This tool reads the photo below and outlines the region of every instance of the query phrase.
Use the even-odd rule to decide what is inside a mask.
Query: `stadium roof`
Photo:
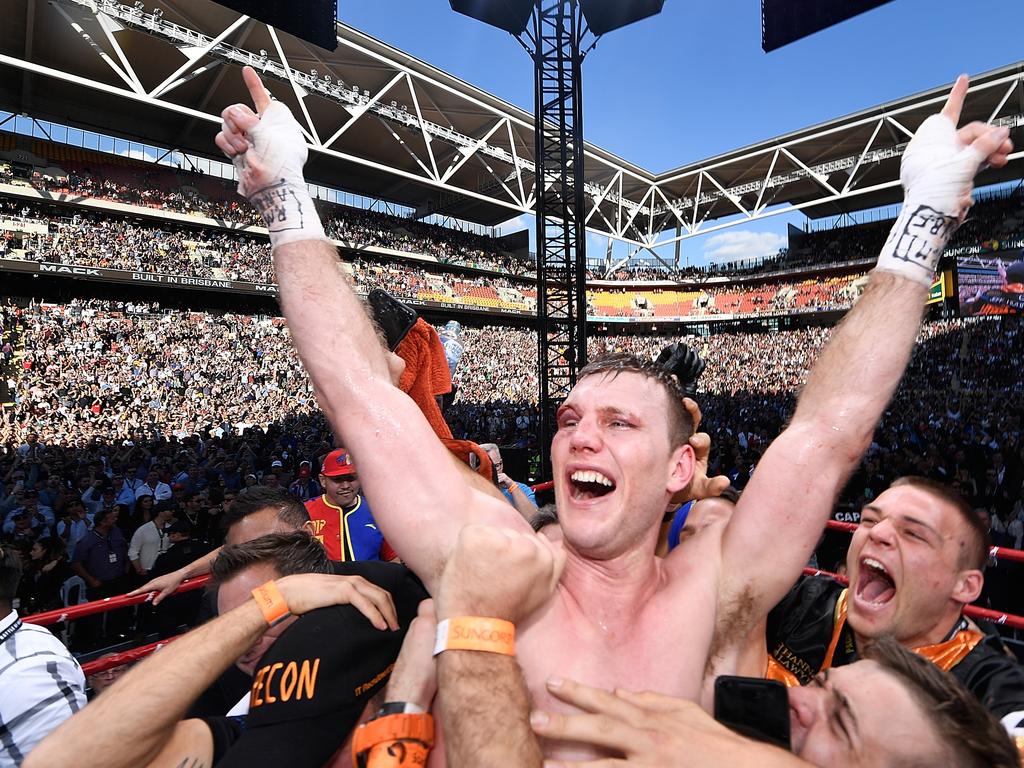
[[[166,0],[159,8],[123,5],[112,0],[14,0],[5,4],[5,22],[0,28],[0,108],[212,157],[221,108],[247,98],[236,69],[247,62],[263,73],[272,92],[300,118],[311,152],[306,175],[311,181],[415,208],[419,216],[440,213],[492,226],[534,208],[533,115],[436,68],[340,23],[337,50],[332,54],[207,0]],[[587,145],[588,228],[638,246],[652,247],[797,208],[817,217],[898,201],[898,159],[910,135],[944,97],[948,86],[942,87],[659,174],[652,173],[594,145]],[[994,120],[1013,128],[1018,145],[1024,144],[1024,66],[1023,62],[973,78],[964,118]],[[1019,151],[1008,171],[987,171],[981,184],[1022,176]]]

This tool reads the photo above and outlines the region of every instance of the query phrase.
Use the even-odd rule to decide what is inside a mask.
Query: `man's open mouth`
[[[870,557],[866,557],[861,560],[855,591],[856,596],[863,602],[873,605],[883,605],[889,602],[896,594],[895,582],[882,563]]]
[[[570,488],[572,500],[583,501],[604,496],[615,490],[616,486],[612,480],[600,472],[593,470],[577,470],[570,475]]]

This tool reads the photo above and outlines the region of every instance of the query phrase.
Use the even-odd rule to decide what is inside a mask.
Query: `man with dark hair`
[[[84,768],[136,768],[140,766],[221,766],[287,765],[303,768],[321,768],[344,742],[368,702],[382,688],[423,593],[402,566],[382,563],[361,563],[348,566],[377,570],[378,580],[393,588],[392,594],[358,576],[322,575],[332,568],[321,546],[304,531],[273,534],[224,549],[217,566],[221,615],[138,664],[122,680],[37,748],[25,764],[28,768],[71,764]],[[236,718],[182,719],[190,703],[234,661],[254,677],[244,724]]]
[[[22,573],[18,555],[13,548],[0,545],[0,692],[0,768],[11,768],[21,765],[26,755],[49,733],[86,704],[84,675],[79,665],[56,636],[43,627],[22,623],[12,605]]]
[[[67,501],[62,519],[56,524],[56,535],[65,542],[66,551],[73,554],[78,544],[92,528],[94,516],[86,512],[85,506],[80,499],[73,497]]]
[[[77,545],[72,557],[72,568],[86,582],[91,600],[114,596],[123,593],[127,587],[126,577],[128,566],[128,544],[117,524],[118,510],[112,510],[103,514],[94,521],[94,526]]]
[[[312,532],[309,516],[301,502],[282,490],[255,486],[239,494],[228,508],[224,516],[227,527],[225,546],[248,541],[273,532],[285,532],[303,529]],[[129,594],[133,595],[156,592],[153,604],[158,605],[176,590],[184,580],[209,573],[212,563],[223,548],[217,548],[200,558],[170,573],[156,577]]]
[[[193,540],[191,527],[186,518],[174,522],[166,530],[170,546],[164,554],[159,555],[150,571],[151,578],[164,576],[186,567],[209,552],[209,547],[205,542]],[[158,633],[163,639],[177,634],[181,625],[192,625],[198,617],[203,595],[198,589],[184,594],[173,595],[154,608]]]
[[[551,673],[572,674],[605,687],[626,685],[655,688],[685,698],[698,698],[718,615],[763,615],[784,596],[813,550],[835,499],[862,456],[909,360],[939,256],[969,206],[972,179],[983,162],[1004,166],[1012,147],[1005,129],[975,125],[956,130],[968,81],[959,80],[941,114],[929,118],[905,152],[903,164],[907,201],[865,290],[814,365],[790,425],[766,451],[727,524],[707,528],[661,560],[654,555],[660,523],[670,500],[693,480],[695,462],[682,388],[663,368],[631,361],[585,370],[559,409],[551,453],[559,521],[569,560],[554,595],[517,639],[519,660],[538,706],[553,701],[543,682]],[[429,589],[434,591],[463,527],[474,522],[530,533],[528,523],[505,503],[466,485],[416,404],[390,382],[387,356],[357,295],[336,268],[337,253],[323,231],[302,176],[307,149],[297,122],[282,103],[274,101],[253,69],[242,70],[255,110],[239,103],[225,109],[217,144],[239,169],[240,189],[267,221],[281,301],[296,348],[336,436],[360,458],[360,477],[387,537]],[[547,757],[593,757],[571,744],[548,744]]]
[[[357,470],[349,452],[342,448],[331,452],[324,457],[319,478],[324,494],[306,502],[305,506],[313,525],[314,535],[322,543],[331,559],[337,561],[370,560],[394,561],[397,557],[378,529],[368,502],[361,492]]]
[[[819,674],[810,685],[788,689],[791,753],[741,736],[718,723],[695,703],[654,693],[632,693],[620,688],[612,692],[552,676],[545,682],[552,696],[586,714],[566,714],[550,708],[530,713],[516,659],[502,653],[461,647],[445,650],[436,657],[448,764],[487,767],[539,765],[539,754],[526,726],[527,715],[536,733],[543,738],[588,743],[604,751],[609,764],[698,768],[784,768],[812,765],[825,768],[937,766],[1018,768],[1016,750],[997,720],[952,677],[887,637],[868,645],[864,661]],[[524,536],[482,526],[466,526],[442,576],[435,602],[437,620],[461,616],[488,616],[517,625],[528,619],[537,606],[544,603],[558,578],[566,554],[556,545],[540,545]],[[567,768],[575,762],[552,762],[553,767]]]
[[[158,556],[166,552],[171,544],[165,529],[174,517],[174,507],[170,501],[162,501],[155,505],[153,512],[154,516],[150,521],[141,525],[133,534],[129,543],[128,558],[136,574],[141,577],[147,576]]]
[[[931,766],[955,766],[959,768],[1020,768],[1019,752],[996,719],[953,677],[891,639],[878,639],[865,652],[865,660],[818,674],[809,685],[788,688],[791,752],[746,738],[720,724],[696,704],[655,693],[610,692],[565,680],[548,681],[554,697],[583,711],[585,715],[535,711],[530,717],[535,731],[540,737],[581,741],[624,756],[615,762],[625,765],[664,766],[684,764],[693,768],[797,768],[810,765],[820,768]]]
[[[269,526],[274,530],[287,531],[303,528],[309,528],[310,517],[303,505],[281,489],[262,486],[255,486],[238,494],[234,501],[226,511],[224,520],[229,531],[224,544],[229,545],[254,538],[246,534],[249,527],[263,529]]]
[[[979,519],[963,497],[932,479],[904,476],[865,507],[845,558],[850,587],[824,576],[805,577],[767,617],[766,649],[772,655],[768,667],[769,676],[791,684],[806,684],[820,671],[854,662],[870,641],[888,635],[951,673],[998,717],[1012,734],[1024,735],[1024,669],[1007,654],[998,636],[983,629],[963,615],[963,608],[978,599],[984,583],[983,571],[988,559],[988,536]],[[755,668],[745,667],[742,674],[758,674]],[[743,655],[748,659],[756,656],[749,648]]]

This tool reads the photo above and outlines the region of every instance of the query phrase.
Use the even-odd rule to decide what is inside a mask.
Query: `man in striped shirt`
[[[17,554],[12,548],[0,546],[0,690],[4,691],[0,699],[0,768],[20,766],[32,748],[65,720],[83,707],[86,703],[84,674],[77,662],[58,639],[43,627],[22,623],[13,607],[13,601],[21,575],[21,566]]]

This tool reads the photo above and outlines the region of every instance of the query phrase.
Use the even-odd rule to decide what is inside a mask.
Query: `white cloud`
[[[727,231],[710,237],[704,245],[703,256],[709,263],[764,258],[776,254],[786,243],[786,238],[778,233],[742,231]]]

